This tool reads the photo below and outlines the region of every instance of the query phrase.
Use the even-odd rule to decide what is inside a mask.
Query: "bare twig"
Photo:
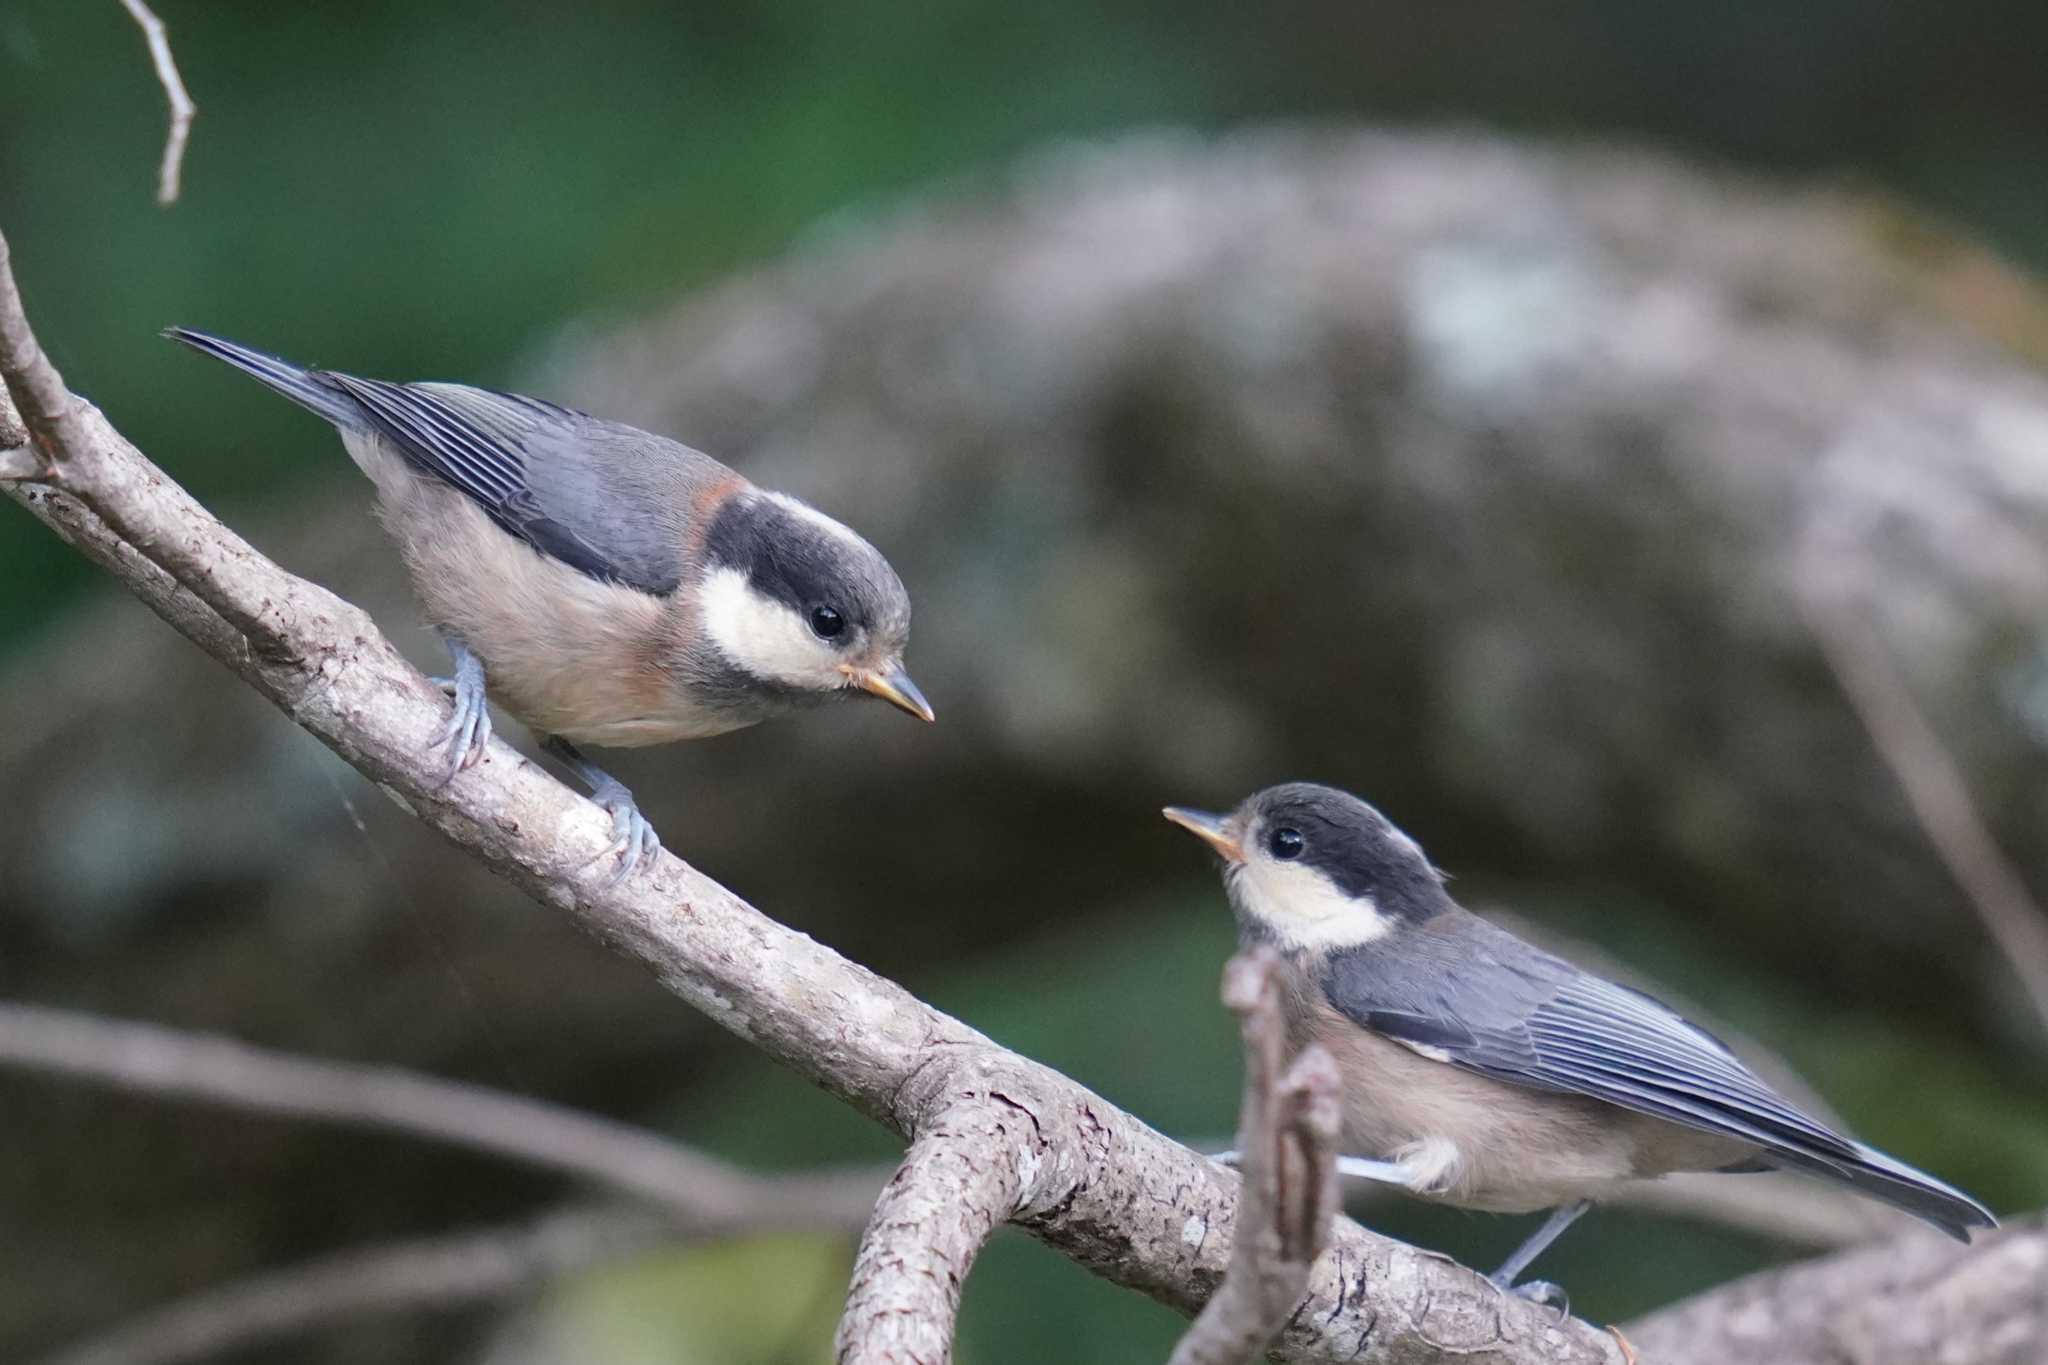
[[[498,740],[482,762],[444,785],[431,745],[447,703],[356,607],[284,571],[230,532],[116,432],[97,411],[69,396],[43,358],[9,277],[0,270],[0,373],[54,465],[55,484],[0,484],[0,488],[132,586],[147,603],[425,822],[541,902],[566,912],[614,947],[649,964],[667,988],[748,1041],[914,1142],[965,1093],[1014,1116],[986,1160],[1015,1162],[1020,1192],[1012,1220],[1094,1272],[1191,1313],[1221,1276],[1235,1212],[1235,1180],[1079,1085],[1002,1047],[743,902],[666,853],[629,880],[609,885],[610,819]],[[1383,1360],[1448,1347],[1474,1365],[1589,1365],[1618,1359],[1611,1338],[1581,1322],[1554,1323],[1545,1308],[1493,1294],[1478,1276],[1342,1221],[1274,1349],[1290,1360],[1353,1359],[1367,1334]]]
[[[761,1177],[637,1128],[537,1100],[397,1069],[304,1058],[221,1038],[33,1005],[0,1002],[0,1062],[155,1093],[289,1116],[345,1122],[438,1140],[565,1172],[657,1204],[700,1223],[803,1221],[817,1199],[844,1206],[847,1176],[835,1174],[810,1182],[797,1177]],[[879,1172],[861,1171],[854,1177],[863,1207],[880,1180]]]
[[[1339,1126],[1336,1064],[1320,1046],[1312,1044],[1288,1065],[1276,957],[1268,948],[1231,958],[1223,977],[1223,1001],[1239,1018],[1247,1061],[1238,1140],[1243,1187],[1229,1268],[1222,1283],[1177,1345],[1169,1365],[1241,1365],[1258,1357],[1284,1324],[1306,1289],[1310,1268],[1326,1244],[1338,1201],[1335,1152]]]
[[[169,103],[169,124],[161,163],[157,201],[163,207],[173,205],[180,195],[182,166],[190,125],[197,112],[196,106],[189,96],[174,60],[165,25],[143,0],[120,0],[123,6],[143,31],[157,76]]]
[[[664,1217],[641,1211],[575,1209],[555,1212],[528,1223],[381,1245],[335,1255],[217,1288],[133,1319],[40,1361],[37,1365],[171,1365],[209,1358],[377,1312],[447,1308],[510,1295],[541,1282],[701,1236]]]
[[[966,1277],[982,1246],[995,1229],[1017,1212],[1022,1185],[1020,1168],[1009,1157],[1019,1135],[1004,1132],[1005,1126],[1030,1123],[1029,1115],[976,1096],[942,1111],[915,1142],[876,1204],[860,1245],[835,1348],[841,1365],[946,1365],[951,1360],[955,1318]]]
[[[1917,820],[2017,976],[2041,1022],[2048,1027],[2048,920],[1978,813],[1963,774],[1874,633],[1852,610],[1815,592],[1806,595],[1807,615],[1825,658],[1873,744],[1902,789]]]

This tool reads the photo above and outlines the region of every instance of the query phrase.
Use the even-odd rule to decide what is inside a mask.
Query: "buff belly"
[[[344,439],[352,457],[378,487],[380,515],[399,546],[422,607],[432,624],[459,633],[484,663],[491,699],[536,733],[607,747],[632,747],[708,737],[755,724],[762,714],[695,703],[663,664],[679,635],[670,600],[590,577],[540,553],[502,531],[465,495],[414,473],[405,462],[372,437],[350,432]]]

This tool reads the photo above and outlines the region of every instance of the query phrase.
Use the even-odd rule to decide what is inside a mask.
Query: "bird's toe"
[[[1517,1297],[1555,1309],[1560,1323],[1569,1315],[1569,1297],[1561,1287],[1553,1282],[1542,1280],[1529,1280],[1513,1286],[1500,1286]]]

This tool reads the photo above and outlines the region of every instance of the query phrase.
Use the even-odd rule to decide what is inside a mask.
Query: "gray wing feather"
[[[1453,1065],[1509,1083],[1593,1098],[1667,1121],[1757,1145],[1778,1163],[1841,1180],[1962,1237],[1965,1228],[1993,1223],[1990,1213],[1958,1191],[1822,1125],[1775,1093],[1717,1039],[1649,997],[1581,971],[1472,916],[1447,933],[1418,933],[1401,961],[1369,945],[1335,957],[1324,983],[1331,1004],[1363,1027],[1440,1053]]]
[[[416,467],[467,495],[508,532],[588,575],[662,595],[674,590],[683,574],[683,520],[691,495],[719,464],[685,446],[542,400],[448,383],[398,384],[324,372],[318,376],[352,397],[374,428]]]
[[[418,471],[467,495],[501,527],[539,550],[591,576],[657,594],[670,593],[680,582],[688,516],[700,493],[733,474],[713,459],[678,443],[538,399],[451,383],[394,383],[308,368],[226,339],[175,326],[164,334],[239,369],[347,431],[374,431]]]

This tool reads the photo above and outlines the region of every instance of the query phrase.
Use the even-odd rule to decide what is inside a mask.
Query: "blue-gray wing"
[[[1474,919],[1467,950],[1482,948],[1487,970],[1474,974],[1439,959],[1439,972],[1401,971],[1361,950],[1334,958],[1325,989],[1332,1004],[1355,1022],[1467,1070],[1512,1084],[1590,1097],[1663,1120],[1755,1145],[1770,1162],[1841,1180],[1961,1236],[1965,1227],[1991,1224],[1991,1215],[1968,1197],[1885,1155],[1829,1129],[1782,1098],[1713,1036],[1646,995],[1578,970]]]
[[[349,396],[375,431],[416,468],[465,494],[501,527],[538,550],[590,576],[662,595],[673,590],[681,577],[682,538],[675,531],[672,506],[655,503],[663,484],[646,469],[628,469],[622,457],[653,461],[696,455],[671,442],[590,418],[587,414],[542,400],[455,384],[390,382],[317,371],[312,377]]]

